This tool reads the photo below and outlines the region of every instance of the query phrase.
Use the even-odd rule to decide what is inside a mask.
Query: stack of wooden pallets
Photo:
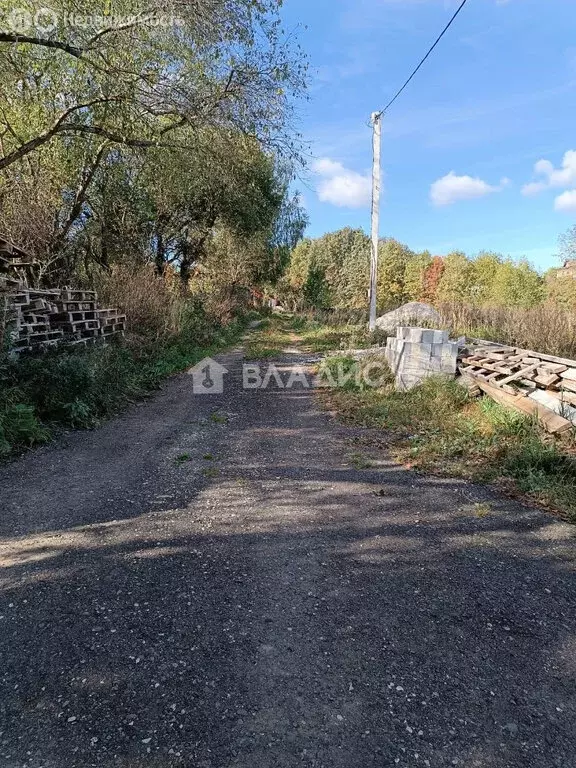
[[[44,290],[19,287],[17,291],[7,292],[8,307],[11,312],[10,324],[11,350],[14,354],[60,344],[75,345],[87,345],[99,342],[105,343],[115,336],[123,336],[126,328],[126,318],[116,309],[103,309],[98,306],[98,301],[96,292],[68,288]]]
[[[499,345],[482,340],[472,340],[459,356],[458,369],[471,394],[476,395],[482,392],[504,405],[537,417],[544,427],[551,433],[561,433],[573,430],[576,425],[576,361],[510,346]]]
[[[126,326],[126,316],[122,314],[116,309],[97,309],[96,314],[100,322],[100,329],[101,335],[105,337],[112,336],[116,334],[124,334]]]
[[[39,263],[23,250],[15,245],[6,238],[0,235],[0,273],[6,273],[11,276],[15,280],[25,280],[33,275],[33,274]]]
[[[16,292],[8,293],[8,307],[13,311],[12,329],[11,334],[12,338],[13,350],[17,352],[39,345],[46,346],[52,346],[63,340],[63,331],[51,325],[51,319],[56,308],[57,291],[35,290],[20,287]]]
[[[77,345],[87,345],[97,342],[106,343],[116,336],[123,336],[126,328],[126,317],[116,309],[106,309],[99,307],[97,294],[93,291],[76,289],[68,287],[43,290],[29,287],[26,282],[37,266],[35,260],[4,237],[0,236],[0,291],[2,302],[0,306],[2,325],[6,330],[3,334],[3,339],[8,338],[11,353],[17,355],[23,352],[41,350],[58,344]]]
[[[70,344],[86,344],[91,343],[100,336],[100,324],[97,314],[97,296],[95,292],[76,290],[66,288],[61,290],[56,306],[56,311],[52,318],[53,325],[62,331]]]

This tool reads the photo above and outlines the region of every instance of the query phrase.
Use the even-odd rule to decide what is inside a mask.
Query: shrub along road
[[[73,433],[0,469],[2,591],[0,601],[0,765],[7,768],[147,767],[242,768],[430,766],[565,768],[576,764],[576,592],[574,528],[466,482],[421,477],[388,461],[370,434],[339,425],[318,407],[313,395],[304,389],[241,390],[241,351],[220,357],[230,370],[223,395],[193,396],[190,376],[173,377],[157,397],[93,432]],[[283,357],[287,370],[299,359],[295,354]]]

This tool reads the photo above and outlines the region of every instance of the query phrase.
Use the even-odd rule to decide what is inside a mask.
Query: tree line
[[[186,286],[191,275],[247,286],[256,281],[277,279],[306,224],[306,216],[290,187],[299,159],[299,138],[290,124],[295,103],[306,90],[306,59],[296,41],[281,30],[278,0],[144,0],[115,0],[112,10],[108,0],[53,0],[49,14],[38,13],[38,3],[22,0],[17,28],[0,31],[0,231],[37,258],[39,284],[90,283],[95,272],[112,269],[116,264],[153,265],[159,274],[171,267]],[[0,0],[0,17],[11,19],[12,2]]]
[[[428,251],[416,252],[391,237],[380,240],[378,270],[378,311],[385,311],[409,301],[421,301],[433,304],[460,303],[479,307],[502,306],[529,309],[549,300],[567,309],[576,309],[576,280],[570,277],[558,277],[553,269],[542,275],[525,259],[515,260],[497,253],[484,251],[470,257],[461,251],[454,251],[445,256],[434,256]],[[294,306],[301,305],[324,308],[347,309],[366,309],[370,255],[370,238],[360,229],[345,228],[315,239],[307,238],[300,241],[293,250],[288,268],[278,285],[280,298]],[[568,260],[576,251],[576,226],[561,238],[561,257]]]

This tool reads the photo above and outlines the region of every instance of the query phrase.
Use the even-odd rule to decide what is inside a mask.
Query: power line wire
[[[388,110],[406,88],[434,50],[453,23],[463,8],[467,1],[468,0],[462,0],[461,4],[436,40],[410,76],[390,101],[378,114],[380,116]]]

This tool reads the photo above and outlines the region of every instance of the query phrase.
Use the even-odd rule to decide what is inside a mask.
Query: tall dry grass
[[[486,308],[455,304],[445,304],[438,307],[444,327],[450,328],[453,334],[479,338],[503,343],[548,354],[571,358],[576,358],[576,314],[549,304],[544,304],[531,309],[496,307]]]
[[[116,265],[108,272],[100,272],[95,279],[95,287],[98,293],[101,306],[118,307],[127,315],[129,329],[131,336],[160,341],[178,335],[184,326],[189,310],[189,301],[183,292],[178,275],[168,269],[163,276],[158,275],[152,265],[133,267],[122,265]]]
[[[0,352],[2,351],[6,342],[8,320],[9,314],[7,293],[0,284]]]

